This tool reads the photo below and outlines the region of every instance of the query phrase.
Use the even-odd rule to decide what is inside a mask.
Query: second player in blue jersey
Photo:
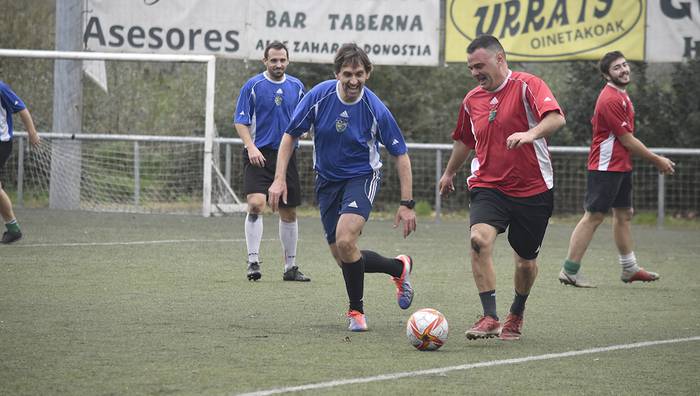
[[[411,305],[414,292],[409,278],[414,261],[405,253],[391,259],[371,251],[358,249],[358,240],[372,209],[373,201],[380,187],[381,173],[380,142],[395,157],[401,192],[401,201],[395,217],[394,227],[403,222],[403,234],[405,238],[416,229],[416,217],[413,209],[411,164],[404,139],[392,114],[376,95],[364,86],[373,68],[366,53],[355,44],[344,44],[338,51],[334,60],[335,79],[320,83],[310,90],[296,108],[280,144],[274,181],[268,191],[268,202],[274,211],[281,200],[286,203],[288,190],[284,175],[298,138],[307,131],[312,131],[314,142],[314,166],[316,173],[316,193],[325,234],[331,253],[342,270],[349,302],[348,317],[350,331],[366,331],[367,327],[363,304],[364,273],[384,273],[391,276],[396,286],[396,296],[399,308],[406,309]]]

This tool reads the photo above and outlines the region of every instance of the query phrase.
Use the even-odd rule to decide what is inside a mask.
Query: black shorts
[[[553,209],[553,191],[551,190],[529,197],[520,198],[508,196],[495,189],[481,188],[473,188],[470,192],[470,226],[482,223],[488,224],[496,228],[499,234],[508,229],[508,241],[515,252],[524,259],[531,260],[537,258]]]
[[[11,156],[12,152],[13,145],[12,140],[11,140],[4,142],[0,142],[0,169],[2,169],[9,158]]]
[[[259,167],[252,165],[249,160],[247,148],[243,150],[244,173],[244,195],[255,193],[268,194],[268,190],[274,179],[278,151],[273,149],[263,148],[259,149],[265,158],[265,167]],[[292,154],[287,169],[286,179],[287,187],[287,204],[284,204],[280,198],[279,207],[298,207],[301,203],[301,190],[296,161],[296,149]]]
[[[607,213],[611,207],[616,208],[632,208],[632,172],[593,171],[589,169],[587,177],[587,187],[584,202],[584,209],[589,212]]]

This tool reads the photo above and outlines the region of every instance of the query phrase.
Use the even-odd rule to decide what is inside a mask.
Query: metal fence
[[[634,204],[637,211],[656,212],[658,225],[663,225],[666,216],[694,217],[700,208],[700,182],[697,177],[700,172],[700,149],[652,148],[654,152],[670,157],[677,164],[674,176],[660,175],[652,165],[638,158],[634,158]],[[176,161],[187,164],[190,177],[186,179],[176,174],[177,179],[163,184],[182,184],[177,191],[189,191],[189,202],[195,201],[193,207],[201,206],[202,191],[204,137],[129,136],[130,146],[133,152],[119,156],[124,163],[118,167],[123,174],[119,177],[129,179],[131,203],[125,210],[124,205],[119,206],[119,211],[154,211],[158,212],[181,211],[167,202],[143,204],[141,178],[148,178],[141,163],[144,151],[151,152],[154,145],[167,147],[186,144],[193,147],[189,152],[178,152]],[[452,148],[451,144],[428,144],[408,143],[413,171],[414,200],[429,204],[438,222],[442,213],[469,208],[465,182],[469,166],[464,166],[454,179],[457,191],[448,198],[440,198],[437,183],[448,161]],[[555,214],[581,213],[586,184],[587,147],[556,147],[550,147],[555,173]],[[224,179],[239,196],[243,180],[242,143],[240,139],[214,138],[214,162]],[[26,147],[25,134],[18,131],[13,156],[6,166],[3,186],[16,186],[17,206],[23,206],[23,197],[29,188],[36,188],[37,182],[27,185],[26,180],[27,169],[24,160]],[[376,210],[395,210],[400,195],[398,179],[392,157],[382,150],[384,163],[381,190],[375,202]],[[297,155],[302,185],[303,205],[315,207],[312,141],[301,141]],[[90,151],[91,142],[117,141],[121,138],[110,135],[73,135],[41,133],[43,139],[62,139],[71,138],[82,141],[84,153]],[[214,194],[212,199],[221,201],[224,188],[218,187],[219,194]],[[169,192],[169,199],[183,200]],[[110,157],[111,164],[117,160]]]

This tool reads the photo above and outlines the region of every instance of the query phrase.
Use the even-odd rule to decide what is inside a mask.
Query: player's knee
[[[296,220],[296,212],[293,208],[284,210],[280,208],[279,212],[281,220],[286,223],[294,223]]]
[[[260,214],[256,213],[249,212],[247,218],[248,221],[252,223],[258,220],[259,215]]]
[[[296,216],[284,215],[281,214],[280,217],[281,221],[285,223],[295,223],[296,221]]]
[[[472,251],[473,251],[477,254],[478,254],[483,250],[486,245],[486,241],[485,240],[481,235],[473,233],[470,237],[470,242]]]
[[[251,215],[255,215],[256,217],[262,213],[264,209],[264,204],[254,203],[249,203],[248,206],[248,213]]]
[[[624,221],[627,222],[631,221],[634,214],[634,212],[633,208],[621,208],[619,209],[614,209],[614,214],[616,218],[620,221]]]
[[[586,218],[588,222],[597,226],[601,224],[604,220],[606,216],[606,214],[601,212],[586,212]]]
[[[256,194],[250,194],[247,196],[248,212],[250,213],[261,214],[265,208],[266,202],[266,198],[264,194],[254,193]]]
[[[338,250],[339,255],[342,257],[348,256],[355,248],[355,243],[354,239],[347,236],[340,235],[336,237],[336,246]]]
[[[536,271],[537,269],[537,263],[535,259],[530,260],[519,257],[516,261],[516,270],[521,271],[529,272]]]

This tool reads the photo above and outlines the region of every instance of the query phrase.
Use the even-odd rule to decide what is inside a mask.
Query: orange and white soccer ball
[[[411,344],[417,349],[423,351],[429,351],[436,350],[442,346],[447,341],[448,335],[448,323],[444,315],[435,309],[425,308],[417,311],[412,314],[407,323],[406,332],[408,338]]]

